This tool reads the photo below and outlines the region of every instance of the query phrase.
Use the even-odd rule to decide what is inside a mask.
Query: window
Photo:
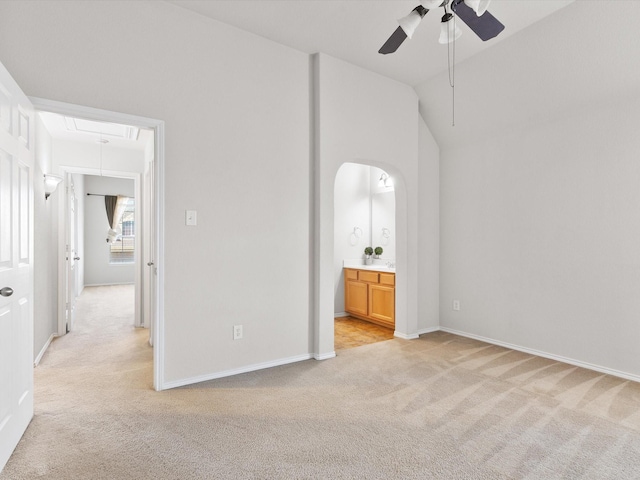
[[[135,204],[133,198],[129,198],[117,230],[121,233],[114,242],[110,243],[110,264],[125,264],[134,263],[135,255],[134,244],[135,246]]]

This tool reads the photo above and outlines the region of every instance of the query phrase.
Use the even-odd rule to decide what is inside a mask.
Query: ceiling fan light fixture
[[[398,19],[398,23],[409,39],[411,39],[422,19],[427,12],[427,9],[426,9],[420,5],[410,12],[410,14],[400,19]]]
[[[440,44],[447,44],[452,42],[457,39],[461,36],[462,32],[454,20],[454,16],[450,13],[446,13],[442,18],[441,23],[441,30],[439,40],[438,40]]]
[[[421,3],[423,7],[424,7],[428,10],[429,10],[441,7],[448,3],[448,0],[423,0]]]
[[[489,5],[491,0],[465,0],[464,3],[468,5],[475,12],[477,16],[482,16],[486,11]]]

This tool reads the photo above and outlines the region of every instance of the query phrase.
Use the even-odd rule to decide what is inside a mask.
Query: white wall
[[[637,341],[640,336],[640,257],[639,138],[636,127],[640,124],[640,62],[640,45],[635,27],[640,19],[640,2],[615,1],[618,17],[613,32],[602,21],[602,10],[608,2],[583,1],[572,4],[456,67],[456,127],[450,126],[451,94],[445,73],[418,87],[422,112],[441,147],[441,214],[440,315],[443,327],[618,373],[640,375]],[[461,300],[461,311],[452,311],[452,299]]]
[[[640,211],[640,137],[636,134],[640,119],[640,100],[636,100],[601,108],[543,125],[530,125],[527,129],[467,147],[442,152],[441,322],[446,327],[625,373],[640,375],[638,340],[640,336]],[[451,311],[452,298],[461,300],[461,311]]]
[[[420,154],[419,171],[419,224],[418,251],[416,259],[418,266],[418,332],[426,332],[437,329],[440,324],[440,306],[439,302],[440,272],[440,152],[434,138],[421,117],[419,123],[419,150]]]
[[[165,245],[165,301],[165,357],[163,384],[170,386],[267,363],[304,358],[310,354],[309,296],[310,269],[309,57],[303,54],[164,2],[18,2],[0,2],[0,59],[28,95],[164,120],[166,126]],[[198,227],[185,227],[185,209],[198,210]],[[244,324],[244,339],[234,342],[232,332],[234,324]]]
[[[126,264],[110,264],[110,244],[105,241],[109,227],[104,200],[103,196],[85,196],[84,235],[84,280],[86,284],[91,286],[100,285],[131,284],[135,283],[135,267],[134,263]],[[129,179],[95,176],[86,174],[84,184],[87,193],[106,195],[120,195],[135,197],[133,180]],[[140,227],[138,220],[139,206],[136,204],[136,225]]]
[[[34,286],[35,290],[34,305],[34,360],[39,357],[53,334],[57,332],[57,265],[56,261],[57,233],[57,204],[58,198],[63,198],[64,188],[59,188],[45,201],[43,175],[52,171],[52,140],[40,118],[36,115],[36,132],[34,180],[34,214],[35,218],[34,227]]]
[[[335,279],[334,262],[334,186],[337,171],[345,162],[356,162],[373,165],[383,169],[395,178],[397,210],[396,227],[398,233],[396,282],[396,334],[407,337],[417,336],[418,322],[417,250],[418,244],[418,108],[416,93],[408,86],[346,63],[323,54],[314,56],[315,114],[315,213],[315,274],[316,302],[314,307],[316,335],[314,349],[317,358],[324,358],[333,354],[333,320]]]

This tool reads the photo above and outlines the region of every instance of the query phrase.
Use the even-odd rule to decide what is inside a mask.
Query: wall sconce
[[[59,176],[50,174],[44,174],[44,180],[45,200],[48,199],[51,194],[55,191],[59,183],[62,182],[63,178]]]
[[[383,172],[380,177],[378,184],[378,186],[382,187],[391,188],[394,186],[391,178],[387,173]]]

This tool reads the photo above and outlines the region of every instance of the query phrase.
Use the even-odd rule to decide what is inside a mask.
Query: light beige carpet
[[[640,384],[440,332],[412,341],[396,339],[343,351],[337,358],[320,362],[312,360],[158,393],[152,390],[152,353],[147,343],[147,331],[132,328],[132,318],[113,299],[120,288],[87,288],[78,306],[78,329],[72,334],[55,341],[36,371],[36,415],[0,479],[430,479],[640,479]],[[87,307],[94,300],[99,308]]]

